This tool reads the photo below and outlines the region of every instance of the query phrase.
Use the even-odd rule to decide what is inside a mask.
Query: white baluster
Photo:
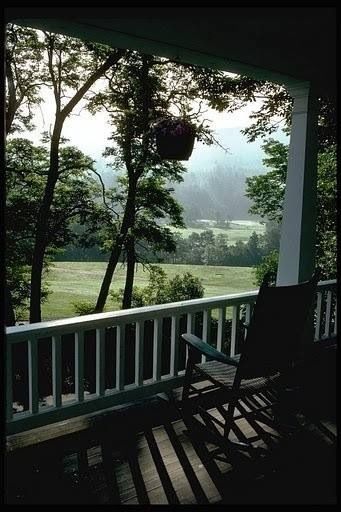
[[[211,310],[204,310],[203,313],[203,323],[202,338],[205,343],[208,343],[210,339],[211,327]],[[201,361],[204,362],[206,361],[206,356],[202,355]]]
[[[179,346],[179,316],[172,316],[171,321],[171,342],[170,365],[170,374],[175,377],[178,373],[178,368]]]
[[[251,304],[249,303],[247,304],[245,304],[245,325],[248,327],[250,323],[251,317],[251,313],[252,309],[251,308]],[[245,328],[244,333],[244,339],[246,338],[247,334],[247,328]]]
[[[117,325],[116,338],[116,390],[120,390],[124,389],[125,367],[125,325]]]
[[[239,313],[240,309],[239,305],[235,305],[234,307],[233,305],[232,321],[231,338],[230,355],[231,357],[235,356],[238,329]]]
[[[105,393],[105,328],[96,329],[96,394],[99,396],[103,396]]]
[[[187,333],[189,333],[194,334],[195,328],[195,313],[188,313],[187,316]]]
[[[319,340],[320,338],[321,319],[322,303],[322,292],[318,292],[317,295],[316,314],[315,334],[315,341]]]
[[[37,414],[39,411],[38,386],[38,344],[37,338],[33,337],[28,339],[28,365],[29,387],[29,409],[32,414]]]
[[[223,308],[219,308],[218,324],[217,335],[217,350],[222,351],[223,342],[225,331],[226,307],[221,307]]]
[[[80,331],[75,333],[75,392],[77,401],[80,402],[84,401],[84,332]]]
[[[154,324],[153,347],[153,381],[157,381],[161,379],[161,367],[162,345],[162,319],[158,318],[154,320]]]
[[[332,308],[331,310],[332,304],[332,291],[328,289],[327,294],[326,307],[325,318],[325,322],[324,337],[327,338],[330,336],[330,330],[331,316]]]
[[[61,336],[57,335],[52,337],[52,383],[53,403],[55,407],[61,407],[62,403],[62,353]]]
[[[337,334],[337,298],[335,295],[335,305],[334,322],[333,335],[336,336]]]
[[[143,385],[143,366],[144,344],[144,321],[140,321],[136,322],[135,341],[135,385],[139,386]]]

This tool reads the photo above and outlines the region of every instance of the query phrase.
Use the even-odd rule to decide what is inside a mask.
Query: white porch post
[[[317,99],[312,93],[308,83],[288,90],[294,100],[286,185],[281,232],[279,262],[277,276],[277,286],[295,284],[307,280],[312,276],[315,260],[316,205],[317,161]]]

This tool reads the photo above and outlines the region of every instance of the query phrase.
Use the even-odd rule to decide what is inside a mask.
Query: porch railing
[[[180,337],[181,332],[196,332],[206,341],[211,338],[212,318],[215,322],[215,345],[218,350],[227,351],[232,356],[238,352],[241,334],[241,318],[244,325],[248,324],[258,291],[242,293],[105,313],[7,328],[6,363],[6,419],[7,433],[11,434],[121,404],[180,386],[183,379],[185,363],[184,353],[180,359],[181,342]],[[336,336],[336,281],[325,281],[318,284],[315,318],[315,341]],[[12,356],[17,344],[27,353],[27,381],[28,397],[26,410],[19,412],[15,409],[13,392],[16,380],[15,369]],[[68,401],[62,391],[63,380],[62,371],[62,337],[70,334],[74,344],[74,392]],[[50,343],[51,364],[46,366],[51,369],[51,403],[46,406],[39,398],[39,376],[42,372],[38,355],[41,344]],[[94,361],[95,369],[95,388],[93,393],[86,392],[84,385],[85,358],[89,356],[86,349],[85,336],[89,331],[93,332],[95,345]],[[107,388],[105,375],[109,365],[106,359],[106,347],[107,343],[113,343],[115,348],[113,373],[116,380]],[[163,324],[167,320],[169,327],[169,364],[165,373],[163,369]],[[145,327],[147,321],[151,347],[150,356],[152,360],[151,376],[145,378],[144,365],[146,361],[144,346],[146,342]],[[134,326],[134,346],[126,349],[126,326]],[[133,382],[126,383],[125,371],[128,362],[134,365]],[[226,345],[227,324],[230,329],[229,335],[230,343]],[[200,322],[195,322],[199,314]],[[112,334],[108,340],[108,330]]]

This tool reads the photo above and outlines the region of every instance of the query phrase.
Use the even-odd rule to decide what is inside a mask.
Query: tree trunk
[[[30,314],[30,323],[41,322],[41,298],[42,276],[44,262],[44,258],[47,245],[48,225],[51,207],[54,195],[55,187],[58,179],[59,161],[59,148],[61,132],[64,120],[65,119],[56,117],[54,129],[51,141],[50,154],[50,168],[42,202],[38,214],[35,238],[32,261],[31,274]]]
[[[129,238],[126,243],[127,264],[126,279],[124,292],[122,304],[122,309],[127,309],[131,308],[132,297],[133,291],[134,278],[135,268],[135,244],[133,238]]]
[[[6,136],[10,131],[12,126],[16,111],[20,104],[17,100],[14,79],[11,64],[11,59],[8,53],[6,51],[6,74],[8,90],[8,100],[7,105],[5,123],[6,121]]]
[[[15,314],[12,302],[11,293],[7,283],[5,285],[5,325],[8,326],[14,326],[16,321],[15,316]]]
[[[113,275],[115,270],[124,244],[128,233],[129,229],[134,226],[135,214],[136,187],[137,185],[135,177],[130,177],[129,182],[128,193],[126,205],[120,231],[114,242],[105,274],[102,283],[95,308],[95,313],[103,312],[104,307],[107,299]]]

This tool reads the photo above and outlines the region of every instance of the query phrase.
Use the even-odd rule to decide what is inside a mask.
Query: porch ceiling
[[[336,95],[336,9],[319,7],[243,8],[170,8],[100,8],[96,9],[52,8],[6,9],[7,20],[47,30],[55,31],[120,47],[139,49],[146,52],[170,57],[200,65],[215,67],[289,85],[304,81],[312,82],[319,93],[333,97]]]

